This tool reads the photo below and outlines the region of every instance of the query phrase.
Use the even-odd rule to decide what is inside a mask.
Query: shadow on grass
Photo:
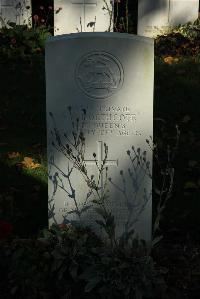
[[[9,60],[1,60],[0,89],[0,102],[1,106],[0,117],[0,218],[7,220],[12,223],[14,229],[13,233],[20,237],[26,237],[36,235],[39,230],[48,225],[47,215],[48,211],[47,198],[47,184],[45,184],[46,176],[45,172],[33,171],[27,172],[6,160],[7,152],[19,152],[21,161],[26,157],[32,157],[43,164],[45,160],[46,126],[45,103],[45,87],[44,60],[44,56],[34,56],[28,61],[18,61],[14,56]]]
[[[25,174],[19,169],[15,166],[9,166],[1,161],[0,164],[1,173],[0,182],[0,218],[8,221],[12,224],[14,229],[13,234],[22,238],[26,238],[32,236],[37,235],[39,231],[48,225],[48,209],[47,188],[47,184],[43,183],[32,177]]]
[[[200,207],[200,186],[199,182],[200,172],[199,154],[200,150],[200,120],[199,118],[200,104],[199,100],[200,96],[200,91],[199,87],[200,81],[200,65],[190,60],[178,64],[170,65],[156,63],[155,82],[154,117],[159,121],[155,121],[154,130],[154,135],[155,141],[161,148],[166,150],[168,145],[174,144],[174,131],[171,129],[178,125],[180,130],[180,138],[179,147],[174,164],[175,170],[175,177],[173,197],[169,200],[163,221],[163,226],[164,230],[173,230],[177,228],[185,235],[189,232],[191,234],[200,232],[200,219],[199,215]],[[162,130],[162,123],[165,128],[165,130]]]

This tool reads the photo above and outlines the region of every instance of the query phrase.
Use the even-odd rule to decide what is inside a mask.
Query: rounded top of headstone
[[[131,39],[137,41],[153,44],[154,44],[154,39],[152,38],[141,36],[137,36],[139,35],[125,33],[109,32],[81,32],[79,33],[64,34],[62,35],[52,36],[47,39],[46,43],[59,41],[64,40],[69,40],[79,38],[79,39],[84,38],[110,38],[127,39]]]

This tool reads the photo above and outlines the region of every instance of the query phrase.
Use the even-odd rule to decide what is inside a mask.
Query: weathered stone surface
[[[24,0],[20,1],[16,0],[0,0],[0,27],[5,26],[10,27],[7,25],[7,21],[16,23],[17,25],[21,25],[26,24],[31,25],[32,23],[31,14],[32,16],[31,4],[31,0]]]
[[[110,1],[105,2],[109,5],[107,10],[102,8],[106,6],[103,0],[55,0],[54,3],[55,12],[54,17],[54,29],[55,35],[59,35],[64,34],[81,32],[106,31],[112,31],[112,24],[111,17],[108,11],[109,9],[111,12],[112,8]]]
[[[145,0],[138,0],[138,35],[150,37],[154,37],[167,31],[175,26],[189,22],[194,22],[198,17],[199,0],[153,0],[149,1]]]
[[[49,223],[74,222],[89,226],[98,233],[103,233],[95,221],[103,219],[96,210],[100,199],[106,194],[108,197],[104,199],[106,210],[113,215],[116,225],[116,234],[118,238],[132,229],[148,242],[151,238],[151,225],[152,153],[150,146],[153,133],[153,78],[154,48],[152,39],[132,35],[115,33],[82,33],[59,36],[50,38],[46,45],[47,113],[48,139],[49,193]],[[77,154],[77,150],[73,143],[81,131],[85,138],[83,147],[77,142],[78,151],[82,152],[82,156]],[[92,187],[91,180],[98,187],[97,192]],[[99,172],[103,165],[104,170]],[[71,154],[72,160],[68,161]]]

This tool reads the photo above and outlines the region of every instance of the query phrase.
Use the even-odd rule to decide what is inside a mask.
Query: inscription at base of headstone
[[[0,0],[0,27],[4,26],[9,27],[8,22],[12,22],[17,24],[18,25],[25,25],[31,26],[32,22],[32,19],[31,0],[24,0],[20,1],[16,0]]]
[[[138,0],[138,35],[150,37],[155,37],[166,32],[167,32],[176,26],[185,24],[189,22],[194,22],[198,18],[199,4],[199,0],[153,0],[149,1],[143,0]]]
[[[102,216],[98,209],[105,209],[106,213],[113,216],[116,227],[116,239],[132,230],[146,241],[151,241],[152,155],[151,145],[153,136],[153,73],[154,50],[152,39],[125,34],[111,33],[79,33],[50,38],[46,44],[47,116],[48,135],[49,207],[49,224],[56,223],[75,223],[90,227],[98,234],[105,236],[101,226]]]
[[[106,7],[102,0],[55,0],[54,3],[55,14],[54,15],[54,34],[57,35],[73,33],[82,32],[112,31],[112,23],[111,18],[109,13],[112,9],[111,2],[107,0],[108,10],[104,8]]]

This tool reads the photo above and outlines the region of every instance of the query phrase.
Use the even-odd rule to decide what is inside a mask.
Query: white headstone
[[[198,18],[199,4],[199,0],[149,0],[151,1],[143,0],[138,0],[138,35],[152,37],[154,37],[160,34],[164,33],[171,28],[175,27],[175,26],[189,22],[194,22]]]
[[[0,27],[5,26],[9,27],[7,23],[8,21],[11,22],[15,23],[18,25],[22,25],[26,24],[30,26],[32,24],[31,15],[32,17],[31,0],[20,0],[22,1],[16,0],[0,0]]]
[[[112,22],[108,10],[102,8],[106,7],[103,0],[54,0],[54,34],[59,35],[69,33],[86,32],[101,31],[99,32],[108,31],[112,31]],[[112,6],[109,0],[105,0],[108,5],[108,9],[112,12]]]
[[[47,120],[48,132],[49,208],[49,223],[60,223],[73,221],[92,228],[96,233],[102,233],[95,220],[102,220],[95,208],[100,207],[98,195],[91,187],[91,176],[94,175],[95,184],[98,188],[98,193],[100,198],[109,190],[108,196],[105,200],[106,209],[114,216],[116,227],[116,236],[120,237],[132,229],[148,242],[151,238],[151,226],[152,152],[148,143],[153,134],[153,106],[154,48],[152,39],[132,35],[116,33],[78,33],[50,38],[46,45]],[[78,137],[81,131],[84,135],[85,145],[78,144],[79,151],[84,152],[76,160],[77,149],[69,142]],[[68,157],[73,153],[75,160],[70,162]],[[87,175],[81,174],[80,168],[87,170]],[[104,171],[100,171],[103,164]]]

